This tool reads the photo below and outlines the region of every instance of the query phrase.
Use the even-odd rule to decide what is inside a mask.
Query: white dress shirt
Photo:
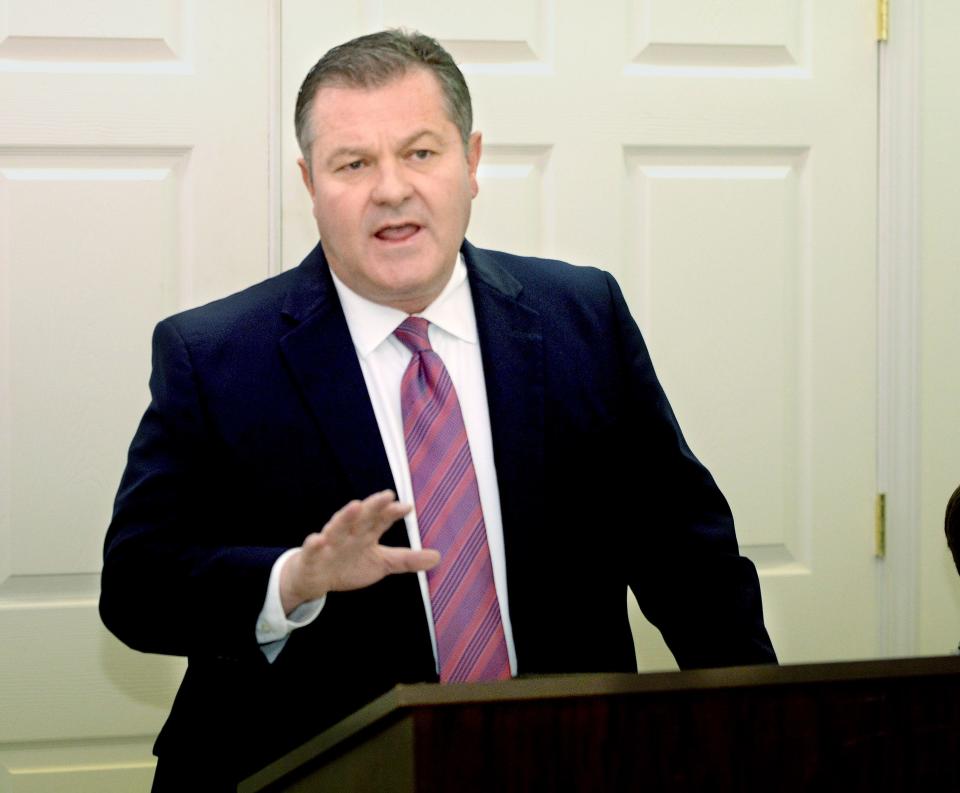
[[[516,673],[516,657],[509,614],[503,530],[482,361],[471,293],[462,256],[458,256],[451,278],[439,296],[419,315],[429,321],[430,344],[445,364],[458,395],[477,480],[512,675]],[[378,304],[354,293],[333,273],[333,279],[354,344],[400,501],[411,504],[415,503],[405,446],[400,398],[401,379],[413,354],[392,334],[408,315],[397,309]],[[289,549],[273,565],[263,610],[258,620],[256,636],[266,657],[272,662],[281,651],[291,631],[313,622],[323,608],[326,597],[300,605],[288,616],[284,614],[279,593],[279,571],[286,559],[299,549]],[[435,660],[438,655],[426,574],[418,574]],[[411,549],[422,548],[415,509],[404,517]]]

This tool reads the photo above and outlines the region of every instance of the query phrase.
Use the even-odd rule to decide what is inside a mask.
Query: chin
[[[433,301],[440,290],[433,291],[421,285],[394,285],[390,288],[383,288],[377,291],[384,297],[379,302],[412,314],[423,310]]]

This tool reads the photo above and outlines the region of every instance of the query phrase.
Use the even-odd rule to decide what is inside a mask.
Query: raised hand
[[[412,509],[411,505],[399,503],[391,490],[385,490],[363,499],[351,501],[332,516],[320,532],[307,535],[299,551],[285,562],[280,575],[280,594],[283,607],[287,614],[301,603],[318,598],[331,591],[344,591],[366,587],[391,574],[427,570],[439,563],[440,555],[437,551],[426,549],[418,551],[381,545],[379,540],[389,527]]]

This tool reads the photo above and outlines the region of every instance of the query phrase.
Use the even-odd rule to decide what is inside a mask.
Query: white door
[[[472,1],[350,0],[335,4],[288,0],[283,3],[283,262],[293,266],[317,239],[308,204],[294,168],[293,103],[300,78],[329,45],[387,26],[417,27],[448,46],[467,74],[485,144],[480,191],[468,236],[480,245],[598,265],[616,274],[647,337],[659,374],[695,453],[710,467],[732,504],[742,547],[760,569],[767,622],[782,661],[876,656],[877,637],[872,526],[875,488],[875,296],[876,84],[875,3],[871,0],[634,0],[592,3],[569,0],[486,0],[481,13]],[[638,656],[645,670],[673,663],[658,637],[634,611]]]
[[[268,274],[268,3],[224,0],[1,0],[0,5],[0,638],[0,791],[132,791],[149,789],[153,763],[150,748],[181,677],[182,661],[130,652],[104,630],[97,614],[101,547],[127,447],[147,400],[151,326],[165,315],[263,278]]]

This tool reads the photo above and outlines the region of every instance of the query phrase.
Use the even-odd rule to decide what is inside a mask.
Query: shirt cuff
[[[267,659],[271,664],[283,647],[292,630],[311,624],[320,613],[326,601],[326,596],[300,604],[287,615],[283,609],[280,593],[280,572],[285,562],[294,554],[299,552],[300,548],[292,548],[280,555],[272,567],[264,603],[256,624],[256,639]]]

